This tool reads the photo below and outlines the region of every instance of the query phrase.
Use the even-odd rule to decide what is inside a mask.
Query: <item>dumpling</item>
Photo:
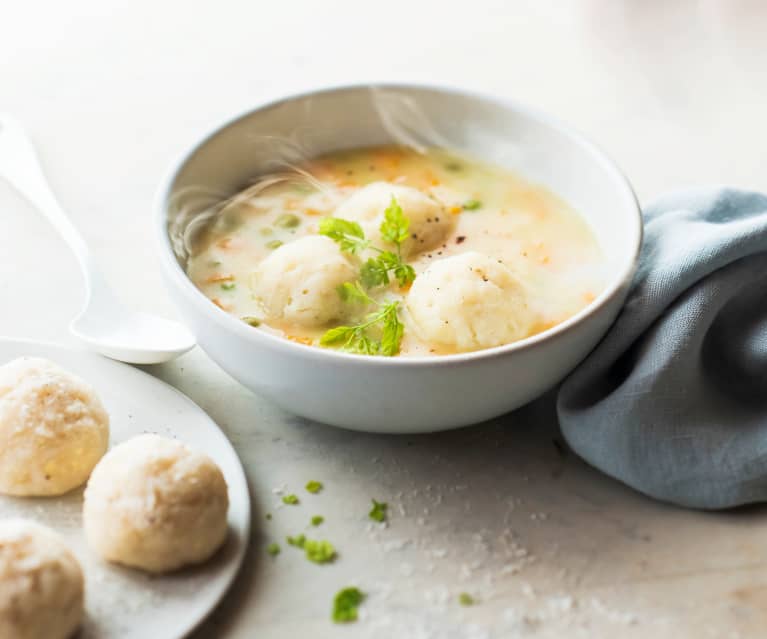
[[[14,360],[0,367],[0,493],[22,496],[48,496],[61,495],[84,483],[95,465],[107,450],[109,437],[109,418],[94,389],[81,379],[50,361],[40,358],[26,357]]]
[[[356,279],[358,270],[349,257],[341,252],[333,240],[323,236],[308,236],[283,245],[278,248],[260,263],[253,274],[251,284],[255,296],[261,305],[268,320],[290,322],[307,328],[318,327],[344,316],[345,305],[338,292],[338,287],[342,284]]]
[[[383,182],[374,182],[358,190],[340,205],[334,213],[334,217],[355,221],[361,225],[367,237],[373,240],[374,245],[385,246],[379,231],[386,209],[390,206],[392,196],[395,197],[404,214],[410,222],[410,237],[402,245],[403,254],[407,257],[411,257],[419,252],[432,249],[441,244],[452,230],[455,224],[455,216],[447,212],[441,203],[415,188]]]
[[[528,307],[524,288],[508,267],[498,261],[478,252],[469,252],[435,261],[415,280],[408,294],[406,303],[413,329],[422,340],[463,351],[469,351],[501,345],[523,338],[530,333],[534,319],[533,314]]]
[[[155,573],[167,572],[208,559],[223,543],[227,534],[228,495],[226,482],[220,469],[207,455],[194,451],[179,441],[145,433],[113,448],[98,464],[89,481],[84,495],[83,522],[88,544],[104,559]]]
[[[19,519],[0,520],[0,637],[7,639],[68,639],[80,624],[84,614],[84,577],[80,564],[59,535],[50,529],[30,521]]]

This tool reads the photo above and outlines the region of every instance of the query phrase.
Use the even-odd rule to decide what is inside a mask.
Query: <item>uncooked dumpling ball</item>
[[[0,639],[69,639],[80,624],[84,613],[84,577],[79,563],[58,534],[49,529],[30,521],[19,519],[0,520]]]
[[[443,243],[455,224],[455,216],[447,212],[441,203],[415,188],[383,182],[374,182],[358,190],[340,205],[334,213],[334,217],[355,221],[362,226],[367,238],[372,239],[374,244],[382,247],[386,246],[378,230],[384,219],[385,210],[390,207],[393,195],[410,224],[409,228],[410,236],[401,246],[404,256],[412,256],[422,251],[432,249]]]
[[[498,261],[478,252],[469,252],[435,261],[415,280],[407,296],[407,306],[414,330],[422,340],[463,351],[469,351],[501,345],[523,338],[529,334],[533,321],[533,315],[527,305],[525,290],[509,268]]]
[[[113,448],[94,469],[84,495],[83,521],[86,537],[90,545],[103,559],[155,573],[167,572],[205,561],[220,547],[226,538],[228,501],[227,486],[221,470],[207,455],[194,451],[179,441],[155,435],[148,434],[135,437]]]
[[[50,496],[63,494],[83,484],[98,461],[107,450],[109,437],[109,417],[95,391],[89,384],[50,361],[41,358],[23,357],[0,366],[0,493],[21,496]]]
[[[276,249],[258,265],[251,279],[251,285],[256,298],[260,303],[268,320],[289,322],[308,328],[322,326],[343,316],[346,310],[345,305],[338,292],[338,287],[342,284],[356,279],[358,270],[347,255],[343,254],[332,239],[322,236],[308,236],[285,244]]]

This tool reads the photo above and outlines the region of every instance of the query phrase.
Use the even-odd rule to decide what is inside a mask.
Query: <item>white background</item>
[[[758,0],[643,1],[591,0],[349,2],[275,0],[14,2],[3,0],[0,16],[0,109],[23,119],[39,146],[51,183],[127,302],[145,310],[173,315],[157,274],[150,224],[152,194],[170,160],[209,126],[266,96],[336,82],[385,79],[442,81],[506,95],[547,110],[583,131],[611,154],[633,182],[643,203],[667,189],[693,184],[722,183],[756,189],[767,187],[767,4]],[[350,434],[292,419],[238,387],[198,351],[153,372],[175,384],[208,410],[232,438],[248,468],[256,504],[254,548],[247,568],[227,602],[197,637],[370,637],[416,639],[534,636],[637,637],[758,637],[767,623],[767,580],[764,576],[766,523],[760,510],[712,515],[689,513],[650,502],[556,451],[550,400],[543,400],[503,420],[460,432],[408,439]],[[66,324],[80,307],[82,288],[74,262],[57,237],[34,212],[0,182],[0,334],[68,341]],[[316,567],[287,549],[273,562],[264,556],[265,542],[297,531],[316,512],[327,516],[324,534],[338,545],[342,557],[335,566]],[[327,620],[333,591],[355,581],[369,592],[365,619],[352,628],[336,628]],[[328,489],[301,508],[276,510],[274,487],[299,488],[310,477],[324,480]],[[387,531],[366,530],[365,514],[370,496],[389,501],[394,514]],[[464,589],[481,597],[479,606],[461,609],[454,599]],[[514,572],[511,567],[525,549],[536,560]]]

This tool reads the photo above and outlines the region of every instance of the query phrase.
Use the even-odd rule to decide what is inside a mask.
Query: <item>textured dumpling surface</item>
[[[0,366],[0,493],[22,496],[50,496],[63,494],[84,483],[91,471],[108,447],[109,433],[109,418],[94,389],[83,380],[44,358],[23,357]]]
[[[167,572],[208,559],[222,544],[226,538],[228,501],[227,486],[221,470],[207,455],[194,451],[179,441],[155,435],[146,434],[135,437],[113,448],[94,469],[85,491],[83,513],[84,530],[89,544],[103,559],[155,573]]]
[[[323,236],[309,236],[284,244],[275,250],[258,265],[251,279],[251,285],[255,296],[262,307],[267,319],[288,322],[310,328],[324,325],[343,316],[345,309],[343,301],[337,292],[340,284],[357,279],[357,269],[349,258],[341,252],[333,240]]]
[[[431,249],[441,244],[452,230],[455,223],[455,216],[448,213],[440,202],[415,188],[383,182],[374,182],[358,190],[340,205],[334,213],[335,217],[358,222],[362,226],[367,238],[372,239],[375,245],[384,246],[379,229],[384,219],[385,210],[390,206],[392,197],[396,199],[409,223],[410,236],[402,245],[403,255],[412,256],[422,251]]]
[[[0,520],[0,639],[65,639],[71,637],[81,622],[84,610],[84,579],[80,565],[58,534],[49,529],[30,521],[19,519]]]
[[[407,296],[407,307],[413,328],[422,340],[463,351],[469,351],[501,345],[523,338],[529,334],[534,318],[528,307],[524,288],[507,266],[478,252],[468,252],[434,262],[415,280]]]

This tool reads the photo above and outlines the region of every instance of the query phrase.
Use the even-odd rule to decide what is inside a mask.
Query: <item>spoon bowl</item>
[[[86,300],[82,312],[70,323],[70,332],[91,348],[109,358],[133,364],[153,364],[171,360],[194,347],[195,339],[189,330],[180,323],[126,308],[116,297],[99,270],[85,242],[55,198],[45,178],[33,146],[20,124],[9,116],[0,114],[0,175],[47,218],[73,251],[78,260],[86,285]]]

